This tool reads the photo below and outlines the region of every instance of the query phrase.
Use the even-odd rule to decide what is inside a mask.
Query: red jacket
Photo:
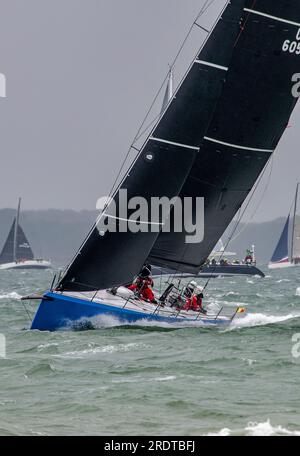
[[[198,297],[194,295],[190,298],[188,298],[184,307],[182,308],[187,311],[192,310],[196,312],[202,310],[202,298]]]
[[[151,277],[146,278],[142,278],[138,277],[136,281],[137,282],[133,284],[128,287],[131,291],[137,291],[139,295],[143,300],[153,302],[151,301],[155,301],[155,297],[153,292],[150,287],[151,287],[155,284],[154,283]]]

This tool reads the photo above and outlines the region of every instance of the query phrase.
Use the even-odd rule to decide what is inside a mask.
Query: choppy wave
[[[61,354],[53,355],[54,357],[63,358],[83,358],[87,356],[91,356],[99,354],[103,354],[119,352],[126,352],[134,350],[140,351],[141,349],[150,348],[146,345],[141,343],[129,343],[127,344],[108,345],[104,346],[91,346],[83,350],[71,351]]]
[[[288,429],[287,429],[280,425],[276,426],[272,426],[269,419],[265,422],[259,423],[254,422],[250,422],[246,428],[245,429],[248,436],[283,436],[287,435],[292,436],[300,436],[300,431],[292,431]]]
[[[295,319],[300,318],[300,314],[275,315],[269,315],[262,313],[248,313],[247,315],[241,318],[235,319],[229,327],[228,330],[251,327],[260,326],[283,323],[284,322]]]
[[[0,299],[8,299],[19,300],[22,296],[20,295],[16,292],[10,292],[8,293],[0,294]]]
[[[44,290],[52,279],[46,276],[41,280],[42,274],[32,271],[17,281],[14,274],[3,275],[0,292],[1,311],[0,332],[7,337],[7,359],[0,359],[0,388],[3,396],[0,406],[0,434],[33,435],[81,435],[119,432],[127,435],[163,432],[173,435],[199,434],[227,436],[233,435],[300,436],[299,417],[299,399],[297,379],[298,358],[291,358],[292,335],[300,330],[300,281],[296,268],[288,271],[273,272],[270,278],[263,280],[252,279],[254,285],[243,278],[212,280],[205,296],[205,303],[224,307],[224,314],[232,315],[238,306],[247,307],[247,313],[237,315],[230,328],[213,328],[189,322],[162,322],[145,320],[129,323],[107,316],[92,318],[90,322],[80,321],[76,329],[100,329],[100,331],[74,331],[71,322],[67,331],[55,332],[22,331],[28,324],[28,316],[18,300],[21,294],[30,293],[38,286]],[[34,313],[38,303],[34,301],[27,304],[30,314]],[[272,401],[272,397],[276,397],[276,411]],[[156,415],[154,410],[159,410],[159,422]],[[100,410],[107,410],[104,417]],[[271,342],[272,349],[266,350]]]
[[[269,419],[268,421],[259,423],[255,422],[251,422],[242,430],[233,430],[228,428],[224,428],[217,432],[211,432],[204,435],[209,436],[229,436],[234,435],[257,436],[300,436],[300,431],[294,431],[287,429],[280,425],[274,426],[271,423]]]
[[[160,382],[171,382],[177,379],[176,375],[162,376],[146,378],[142,378],[140,375],[130,378],[121,379],[117,380],[113,380],[112,383],[120,384],[123,383],[139,383],[143,382],[144,383],[149,382],[147,383]]]

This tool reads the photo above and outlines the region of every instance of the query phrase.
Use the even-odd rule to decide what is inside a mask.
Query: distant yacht
[[[21,201],[20,197],[18,205],[17,213],[10,230],[7,238],[0,255],[0,270],[17,269],[44,269],[52,267],[50,262],[42,259],[35,259],[33,252],[22,228],[19,223]]]
[[[265,274],[256,266],[255,251],[255,246],[253,245],[251,250],[247,250],[247,255],[243,262],[237,259],[236,260],[236,253],[225,250],[221,238],[209,257],[207,262],[203,267],[199,273],[195,275],[191,274],[178,273],[174,270],[152,266],[152,272],[154,277],[165,275],[171,275],[174,277],[180,276],[182,278],[214,278],[221,277],[244,276],[255,276],[264,278]],[[235,257],[232,261],[228,261],[227,257]]]
[[[296,189],[296,193],[293,205],[293,217],[291,220],[291,210],[287,219],[282,233],[275,250],[271,260],[268,266],[270,270],[271,269],[275,269],[291,267],[300,265],[300,225],[297,219],[297,207],[299,188],[299,182]],[[291,236],[289,236],[289,232],[291,232]]]
[[[254,276],[265,277],[265,274],[256,266],[255,251],[255,246],[248,250],[245,258],[242,262],[236,258],[236,253],[225,251],[222,241],[221,239],[209,257],[208,262],[204,265],[202,269],[198,274],[199,277],[221,277],[244,276]],[[227,257],[233,257],[232,261],[228,261]]]

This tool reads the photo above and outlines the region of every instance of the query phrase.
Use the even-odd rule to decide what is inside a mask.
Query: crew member
[[[186,303],[183,309],[187,311],[191,310],[195,312],[200,312],[206,315],[206,311],[203,307],[203,288],[198,286],[197,286],[196,290],[190,298],[187,298]]]
[[[155,285],[151,276],[151,265],[146,264],[148,265],[144,265],[142,269],[134,283],[128,287],[129,290],[134,291],[140,299],[156,304],[157,304],[154,294],[151,288]]]
[[[190,281],[185,288],[183,293],[185,298],[191,298],[197,286],[197,283],[194,281]]]

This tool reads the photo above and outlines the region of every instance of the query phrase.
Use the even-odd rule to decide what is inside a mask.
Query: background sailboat
[[[18,206],[16,215],[1,253],[0,256],[0,270],[11,269],[45,269],[51,267],[51,262],[41,259],[35,259],[34,255],[28,240],[19,222],[20,214],[21,198],[19,198]]]
[[[300,224],[298,219],[297,221],[297,207],[298,203],[299,183],[298,183],[296,188],[296,192],[293,205],[293,216],[291,216],[291,211],[288,216],[281,235],[270,262],[268,266],[270,270],[271,269],[275,269],[284,268],[300,265]]]
[[[169,275],[176,277],[193,278],[215,278],[219,277],[246,276],[250,276],[265,277],[265,274],[256,266],[255,253],[255,245],[252,246],[252,262],[249,264],[243,263],[237,259],[237,254],[234,252],[226,251],[223,244],[222,239],[220,239],[210,255],[207,262],[197,275],[178,273],[176,271],[169,269],[161,268],[154,266],[152,270],[154,276]]]

